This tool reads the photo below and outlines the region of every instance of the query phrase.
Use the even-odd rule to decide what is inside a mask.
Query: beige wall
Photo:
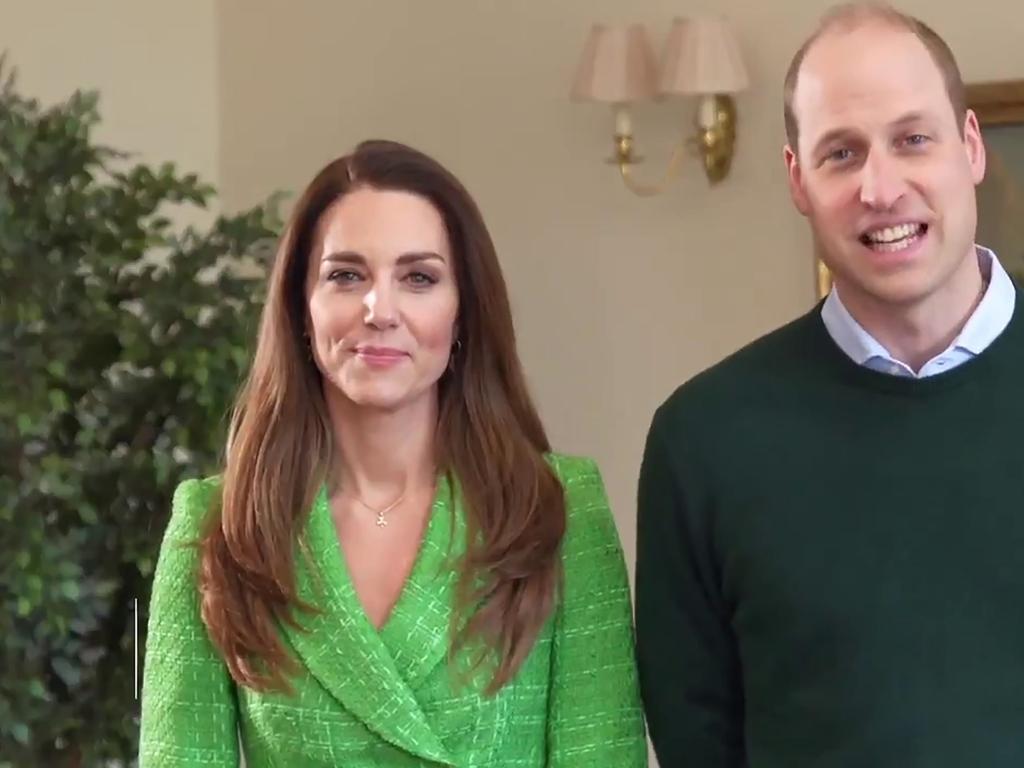
[[[76,89],[99,89],[102,120],[96,135],[100,140],[120,150],[138,153],[136,160],[157,163],[173,160],[183,171],[199,173],[209,183],[219,183],[217,149],[219,112],[215,52],[215,5],[207,0],[179,0],[169,3],[128,0],[91,0],[87,2],[57,2],[53,0],[4,0],[0,5],[0,50],[6,50],[9,64],[17,68],[21,92],[49,104],[64,100]]]
[[[25,90],[51,103],[79,87],[102,91],[100,138],[152,162],[170,160],[220,186],[229,209],[256,202],[277,188],[297,191],[322,164],[370,135],[404,140],[435,155],[461,177],[480,202],[498,245],[516,310],[522,355],[551,436],[560,449],[597,457],[604,471],[627,551],[632,561],[635,481],[646,427],[652,411],[676,385],[745,342],[807,308],[813,300],[806,230],[788,203],[781,166],[780,81],[789,57],[827,2],[808,0],[747,6],[738,0],[682,4],[658,0],[562,0],[552,3],[481,0],[312,0],[291,4],[267,0],[183,0],[173,3],[102,0],[86,3],[7,0],[0,7],[0,38]],[[692,162],[685,167],[683,180],[662,197],[640,200],[625,190],[604,160],[610,154],[609,119],[602,106],[571,104],[566,95],[579,47],[590,22],[634,19],[647,23],[659,45],[672,17],[716,9],[733,18],[745,47],[753,88],[739,97],[739,151],[732,174],[721,186],[710,190]],[[991,0],[971,4],[914,0],[901,6],[926,18],[951,42],[970,81],[1024,76],[1019,51],[1022,14],[1017,0]],[[691,122],[692,101],[640,110],[636,128],[648,175],[658,175],[682,124]]]
[[[745,6],[738,0],[685,5],[658,0],[563,0],[559,2],[316,0],[287,4],[269,0],[181,0],[175,4],[106,0],[85,3],[6,0],[0,7],[0,39],[25,91],[51,103],[78,87],[102,91],[100,138],[149,162],[171,160],[221,186],[229,209],[258,201],[274,189],[298,190],[323,163],[370,135],[404,140],[433,154],[457,172],[478,199],[495,236],[512,293],[524,362],[552,438],[560,449],[595,456],[602,466],[629,557],[632,561],[635,481],[646,427],[652,411],[677,384],[760,333],[809,307],[813,297],[805,226],[790,209],[781,168],[780,78],[792,52],[827,2],[811,0]],[[711,190],[691,162],[681,182],[660,198],[638,199],[624,189],[609,166],[609,118],[601,106],[572,104],[565,97],[580,44],[591,21],[634,19],[648,23],[658,44],[672,17],[716,9],[734,19],[745,47],[754,87],[739,98],[740,148],[731,177]],[[971,4],[914,0],[901,6],[928,19],[951,42],[969,81],[1024,76],[1019,52],[1022,15],[1018,0],[991,0]],[[638,136],[649,174],[658,175],[681,123],[690,124],[692,102],[639,111]]]
[[[227,0],[219,5],[221,119],[221,177],[229,207],[254,202],[274,188],[299,190],[320,166],[368,136],[408,141],[448,164],[477,196],[497,242],[516,310],[523,359],[551,435],[559,449],[596,456],[604,472],[628,556],[632,561],[635,486],[644,436],[652,411],[676,385],[753,337],[807,309],[814,299],[805,225],[789,206],[781,163],[780,82],[790,56],[827,3],[813,0],[755,4],[732,0],[684,3],[661,0],[562,0],[558,2],[363,0],[281,3],[270,0]],[[591,21],[636,19],[648,23],[659,46],[673,16],[694,14],[715,9],[734,19],[744,44],[754,87],[739,98],[739,152],[732,175],[719,188],[709,189],[693,163],[686,167],[683,181],[661,198],[639,199],[626,192],[605,160],[610,151],[609,118],[600,106],[571,104],[566,96],[579,46]],[[966,3],[914,0],[902,6],[927,18],[951,42],[969,79],[1024,77],[1019,51],[1023,14],[1018,0]],[[637,130],[649,174],[659,174],[681,123],[690,124],[691,102],[640,113]]]

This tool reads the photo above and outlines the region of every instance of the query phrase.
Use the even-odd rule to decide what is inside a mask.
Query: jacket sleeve
[[[635,662],[632,615],[629,585],[621,545],[598,468],[589,460],[561,458],[558,465],[566,493],[567,528],[563,543],[563,590],[555,621],[548,723],[548,768],[576,767],[597,768],[643,768],[647,763],[647,750]]]
[[[197,582],[198,550],[195,545],[215,487],[212,481],[188,480],[179,486],[174,496],[171,519],[163,540],[155,573],[149,612],[143,681],[139,768],[235,768],[239,763],[236,700],[234,686],[226,667],[210,641],[201,618]]]

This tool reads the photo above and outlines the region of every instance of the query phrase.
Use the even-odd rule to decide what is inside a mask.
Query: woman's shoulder
[[[209,477],[185,479],[178,484],[173,495],[170,520],[165,535],[165,540],[193,541],[200,535],[205,521],[219,495],[221,488],[221,479],[218,475]]]
[[[221,490],[222,480],[220,474],[206,477],[183,479],[177,486],[174,493],[174,500],[176,504],[189,508],[208,506],[215,496]]]
[[[205,532],[205,521],[221,488],[219,478],[186,479],[179,483],[174,492],[169,521],[164,531],[154,574],[151,603],[151,632],[160,635],[161,630],[170,633],[181,631],[179,627],[190,627],[198,620],[197,579],[200,557],[200,543]]]
[[[545,454],[545,458],[554,470],[565,487],[583,482],[601,482],[601,476],[599,468],[595,460],[590,457],[579,455],[574,455],[552,451]]]
[[[591,457],[552,452],[545,455],[562,483],[565,494],[568,534],[573,535],[581,526],[592,531],[596,528],[607,529],[610,523],[613,531],[614,524],[601,471],[596,461]]]
[[[596,461],[591,457],[551,452],[546,456],[562,482],[565,494],[566,528],[562,546],[562,561],[568,586],[574,585],[580,589],[594,589],[595,585],[609,580],[618,584],[624,571],[624,557],[617,524],[609,503],[601,472]]]

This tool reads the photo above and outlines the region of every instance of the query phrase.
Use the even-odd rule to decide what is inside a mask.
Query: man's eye
[[[827,155],[826,160],[833,162],[837,162],[841,163],[847,161],[853,156],[853,152],[848,148],[839,148],[832,151]]]

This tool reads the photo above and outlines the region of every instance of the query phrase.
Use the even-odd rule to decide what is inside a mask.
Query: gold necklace
[[[404,500],[406,494],[404,491],[399,498],[384,508],[382,509],[377,509],[371,506],[357,496],[353,497],[356,501],[370,511],[376,514],[376,522],[377,527],[387,527],[389,524],[385,516],[392,511]]]

